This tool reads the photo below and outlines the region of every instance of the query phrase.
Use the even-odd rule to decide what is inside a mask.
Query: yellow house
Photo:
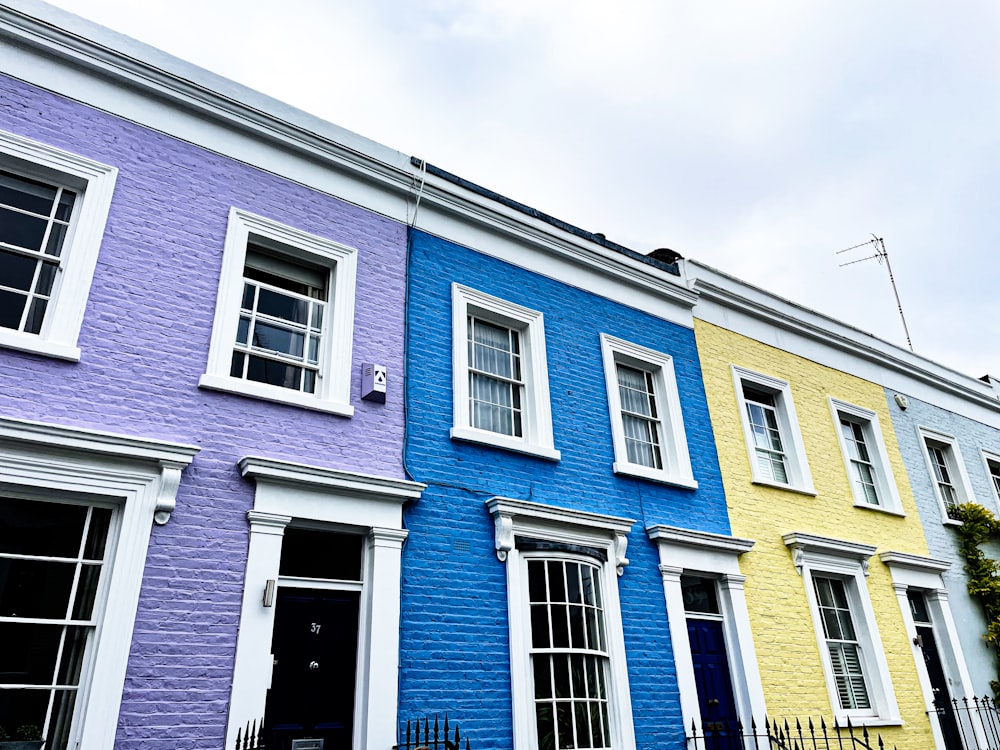
[[[836,324],[706,267],[688,262],[686,269],[701,297],[695,311],[695,332],[733,535],[756,542],[739,560],[764,701],[769,717],[845,723],[869,727],[900,748],[946,748],[937,721],[927,718],[933,699],[911,612],[914,598],[929,592],[951,627],[940,638],[961,657],[946,597],[937,597],[946,563],[929,557],[926,541],[900,453],[884,387],[876,381],[881,368],[848,347]]]

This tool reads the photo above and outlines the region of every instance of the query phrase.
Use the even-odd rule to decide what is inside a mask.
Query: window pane
[[[301,367],[280,362],[266,358],[250,355],[246,375],[246,379],[257,382],[298,390],[301,383]]]
[[[356,534],[348,534],[328,531],[287,527],[282,542],[279,574],[285,576],[360,581],[362,573],[361,568],[363,537]]]
[[[24,684],[53,685],[58,650],[63,631],[63,625],[43,625],[37,624],[0,622],[0,642],[5,645],[0,650],[0,684]]]
[[[21,248],[37,251],[41,250],[48,223],[47,219],[31,216],[0,207],[0,242]]]
[[[27,291],[32,290],[36,267],[39,261],[34,258],[6,251],[0,251],[0,286]]]
[[[0,726],[6,727],[16,728],[27,725],[43,728],[50,697],[50,692],[45,690],[7,689],[0,689]],[[49,743],[46,747],[58,747]],[[4,680],[1,673],[0,680]]]
[[[56,188],[46,184],[4,171],[0,169],[0,205],[13,207],[33,213],[48,216],[57,192]]]
[[[20,559],[0,558],[0,616],[10,617],[60,619],[67,616],[76,566],[72,563],[54,562]]]
[[[42,556],[75,558],[79,554],[87,511],[85,506],[56,503],[47,503],[11,498],[0,497],[0,553],[27,554]]]

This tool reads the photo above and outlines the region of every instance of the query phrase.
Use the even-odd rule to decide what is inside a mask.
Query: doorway
[[[946,750],[963,750],[963,746],[945,670],[935,636],[934,630],[926,600],[922,592],[910,589],[907,595],[919,643],[933,693],[933,700]]]

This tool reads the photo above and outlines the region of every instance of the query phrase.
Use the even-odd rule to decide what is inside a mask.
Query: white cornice
[[[798,555],[803,554],[807,555],[816,553],[853,559],[866,564],[869,559],[876,551],[876,546],[801,532],[790,532],[782,536],[784,543]]]
[[[708,549],[740,555],[751,550],[755,543],[754,540],[700,531],[662,525],[652,525],[645,528],[650,539],[662,544],[674,545],[699,549]]]
[[[700,295],[700,305],[714,304],[760,320],[771,326],[797,334],[808,339],[895,372],[903,376],[948,393],[996,412],[1000,412],[1000,401],[990,385],[880,339],[871,334],[784,299],[695,261],[683,261],[683,270],[690,282],[691,288]],[[694,317],[714,322],[696,308]],[[730,327],[740,334],[738,327]]]
[[[951,563],[947,561],[895,551],[886,551],[879,554],[880,560],[888,566],[902,568],[922,572],[941,573],[951,568]]]
[[[41,445],[51,448],[83,451],[94,454],[150,461],[168,465],[178,469],[188,466],[201,448],[193,446],[148,438],[128,436],[76,427],[62,426],[33,421],[0,417],[0,440],[28,444]]]
[[[309,186],[332,193],[398,221],[407,222],[409,209],[421,184],[420,216],[431,219],[427,231],[498,257],[505,257],[492,246],[507,240],[541,250],[563,262],[587,268],[598,275],[650,295],[684,311],[668,317],[690,327],[690,310],[697,297],[677,278],[664,271],[574,235],[540,219],[441,178],[423,173],[403,154],[115,32],[36,0],[7,0],[0,7],[0,42],[15,46],[95,80],[110,81],[120,91],[131,90],[152,103],[241,134],[355,181],[352,187],[332,183],[299,166],[291,167],[291,158],[260,160],[260,151],[241,149],[235,139],[216,136],[209,127],[187,128],[180,137],[233,158],[253,163]],[[32,82],[178,137],[175,118],[152,114],[155,108],[124,104],[118,96],[90,94],[87,85],[64,90],[65,76],[47,74],[29,60],[4,68]],[[433,221],[434,214],[459,220],[457,227],[446,221]],[[547,275],[565,280],[564,268]]]
[[[345,494],[391,500],[399,502],[419,498],[426,485],[418,482],[314,466],[274,459],[250,456],[242,458],[238,463],[242,477],[253,478],[258,482],[269,482],[287,485],[304,486],[338,491]]]
[[[627,534],[634,524],[635,520],[542,504],[496,496],[485,501],[490,514],[526,519],[530,519],[534,522],[543,521],[556,524],[589,528],[613,534]]]

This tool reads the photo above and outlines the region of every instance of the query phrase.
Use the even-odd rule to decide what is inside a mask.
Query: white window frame
[[[874,411],[830,397],[829,402],[834,425],[854,499],[855,507],[885,512],[896,515],[905,515],[897,486],[890,462],[878,416]],[[867,449],[870,455],[875,487],[880,502],[877,506],[869,502],[854,478],[852,460],[841,427],[842,418],[860,425]]]
[[[225,746],[233,747],[239,730],[263,718],[273,665],[271,650],[275,608],[264,602],[264,593],[279,580],[281,546],[285,528],[294,520],[315,528],[317,524],[365,536],[363,558],[353,740],[353,749],[390,748],[396,743],[398,692],[401,552],[407,533],[402,524],[402,504],[418,499],[426,485],[410,481],[324,468],[261,457],[245,457],[238,462],[242,477],[256,481],[254,508],[247,513],[250,537]]]
[[[790,384],[786,381],[732,365],[732,370],[738,407],[748,453],[753,483],[800,492],[804,494],[816,495],[792,396]],[[754,439],[747,411],[747,404],[744,395],[744,383],[769,393],[774,397],[778,426],[786,461],[787,483],[781,483],[762,475],[759,470]]]
[[[456,283],[452,283],[453,401],[453,426],[450,431],[450,438],[498,447],[556,461],[562,456],[554,447],[550,404],[543,314]],[[522,404],[522,437],[516,437],[473,427],[469,411],[469,373],[467,319],[469,315],[518,331],[520,336],[522,376],[524,381],[524,396]]]
[[[617,474],[631,475],[693,489],[698,487],[693,475],[686,437],[679,394],[672,357],[605,334],[600,334],[615,458],[612,470]],[[652,374],[654,397],[658,410],[658,428],[663,469],[656,469],[629,461],[622,419],[622,409],[617,372],[619,363]]]
[[[739,570],[739,556],[751,550],[755,542],[748,539],[661,525],[647,526],[647,535],[658,547],[668,621],[684,727],[701,726],[701,712],[687,627],[687,613],[684,605],[681,576],[691,574],[715,579],[737,712],[744,727],[766,715],[766,707],[744,590],[745,577]]]
[[[58,184],[78,192],[52,292],[40,332],[35,334],[0,327],[0,346],[71,361],[80,361],[81,351],[77,345],[117,177],[118,169],[82,156],[4,131],[0,131],[0,166],[12,172],[45,182]]]
[[[917,426],[917,432],[933,492],[938,502],[943,525],[960,525],[961,522],[950,518],[946,504],[939,488],[929,450],[929,442],[944,446],[944,454],[955,491],[957,504],[974,501],[975,498],[957,439],[953,436],[927,427]]]
[[[231,208],[223,255],[215,313],[206,372],[199,380],[200,387],[351,417],[354,410],[350,402],[355,294],[358,250],[236,208]],[[251,241],[262,242],[268,247],[277,246],[284,255],[324,267],[330,271],[330,286],[324,318],[315,394],[230,376],[230,369],[239,321],[247,247]]]
[[[516,538],[524,537],[600,549],[606,553],[607,561],[601,567],[605,622],[609,659],[608,689],[611,747],[622,750],[635,750],[636,745],[617,578],[628,564],[626,553],[628,532],[635,522],[631,520],[494,496],[485,503],[495,521],[495,547],[499,561],[506,563],[514,743],[513,750],[538,750],[532,672],[529,652],[530,640],[530,623],[527,583],[527,557],[516,547]],[[565,553],[553,553],[552,557],[566,557]],[[588,562],[596,562],[590,557],[580,557]]]
[[[981,453],[983,464],[991,489],[995,504],[995,509],[1000,509],[1000,492],[991,469],[990,463],[994,463],[1000,467],[1000,454],[982,448]]]
[[[884,650],[867,585],[869,560],[876,550],[875,546],[799,532],[790,532],[781,538],[791,550],[793,563],[802,578],[817,640],[819,655],[827,684],[831,708],[837,721],[844,725],[849,719],[854,725],[881,726],[896,726],[902,723]],[[844,582],[857,639],[871,709],[841,709],[837,687],[815,591],[813,576],[838,579]]]
[[[55,498],[85,504],[100,504],[114,507],[101,585],[103,598],[95,606],[95,628],[80,681],[70,735],[70,747],[113,748],[135,619],[152,525],[166,523],[175,504],[182,469],[191,463],[199,448],[161,441],[0,417],[0,491],[29,499]]]

